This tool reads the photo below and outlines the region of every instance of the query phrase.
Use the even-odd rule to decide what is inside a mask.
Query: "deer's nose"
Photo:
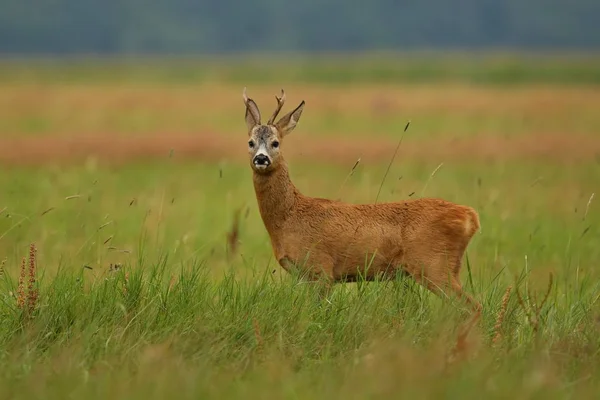
[[[263,154],[258,154],[254,157],[253,161],[255,165],[264,165],[268,166],[270,164],[270,160],[268,156]]]

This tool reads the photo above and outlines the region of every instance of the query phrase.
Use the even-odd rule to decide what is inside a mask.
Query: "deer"
[[[455,295],[479,315],[483,306],[463,290],[459,276],[464,253],[474,234],[480,230],[480,219],[474,208],[437,198],[418,198],[386,203],[358,204],[304,195],[293,183],[282,150],[282,144],[296,127],[303,112],[305,101],[275,122],[285,102],[286,96],[282,88],[280,97],[276,95],[277,106],[265,125],[261,122],[261,113],[256,102],[248,96],[244,87],[243,96],[248,137],[248,154],[252,172],[254,189],[260,215],[269,237],[273,253],[278,264],[287,272],[301,271],[310,282],[324,282],[322,296],[326,296],[336,282],[355,282],[361,277],[366,281],[380,279],[389,280],[397,274],[408,276],[441,298]]]

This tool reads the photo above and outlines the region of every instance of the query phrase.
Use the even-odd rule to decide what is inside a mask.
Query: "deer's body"
[[[284,269],[300,268],[313,278],[324,277],[331,283],[356,280],[359,275],[370,281],[376,276],[391,277],[400,271],[409,275],[437,294],[448,288],[467,301],[478,310],[481,306],[462,291],[459,276],[463,255],[468,244],[480,226],[478,215],[471,207],[456,204],[440,199],[426,198],[382,204],[352,204],[326,199],[305,196],[295,187],[290,178],[287,165],[279,150],[279,141],[294,128],[300,116],[304,103],[281,119],[276,125],[272,123],[283,103],[284,95],[278,99],[279,106],[267,125],[260,125],[260,114],[254,102],[246,98],[246,120],[249,128],[251,161],[255,191],[261,216],[270,238],[275,258]]]

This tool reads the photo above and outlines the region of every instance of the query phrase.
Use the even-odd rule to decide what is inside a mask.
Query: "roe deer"
[[[473,208],[434,198],[424,198],[380,204],[354,204],[303,195],[292,183],[281,149],[281,143],[296,126],[302,114],[305,102],[275,122],[286,98],[283,89],[280,97],[276,96],[277,107],[266,124],[261,124],[261,114],[256,103],[248,97],[244,87],[245,118],[249,137],[248,148],[255,192],[261,217],[269,236],[276,261],[287,271],[299,267],[312,281],[324,276],[327,292],[333,283],[344,281],[356,281],[360,275],[371,282],[377,276],[388,279],[398,272],[406,273],[440,297],[447,289],[463,299],[479,314],[482,305],[462,290],[459,275],[463,254],[472,237],[480,228],[479,216]]]

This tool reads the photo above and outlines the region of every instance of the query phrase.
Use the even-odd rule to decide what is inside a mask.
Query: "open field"
[[[528,79],[525,66],[516,86],[500,80],[460,79],[477,69],[452,69],[449,77],[394,78],[340,80],[333,85],[301,73],[262,78],[257,66],[244,78],[244,68],[228,67],[219,79],[160,79],[179,75],[177,69],[154,67],[142,78],[130,72],[110,78],[110,69],[50,65],[33,68],[1,64],[0,127],[0,261],[4,259],[0,284],[0,398],[163,398],[176,392],[178,398],[386,398],[397,396],[416,398],[594,398],[600,390],[600,206],[600,88],[584,63],[568,68],[557,62],[543,67],[556,72],[552,79]],[[282,145],[295,183],[304,194],[363,202],[386,201],[433,196],[473,206],[480,214],[483,231],[472,240],[461,276],[466,289],[485,305],[482,319],[470,329],[461,305],[440,300],[409,280],[338,285],[329,302],[319,302],[314,288],[283,272],[272,258],[269,240],[258,214],[247,157],[242,90],[245,86],[267,116],[282,85],[287,93],[286,111],[304,99],[308,102],[298,127]],[[17,306],[28,285],[30,242],[36,245],[35,310]],[[408,119],[411,123],[383,185],[382,180]],[[26,257],[24,288],[19,289],[19,266]],[[356,69],[338,66],[342,74],[356,74]],[[494,76],[492,66],[479,74]],[[506,288],[513,287],[504,303]]]

